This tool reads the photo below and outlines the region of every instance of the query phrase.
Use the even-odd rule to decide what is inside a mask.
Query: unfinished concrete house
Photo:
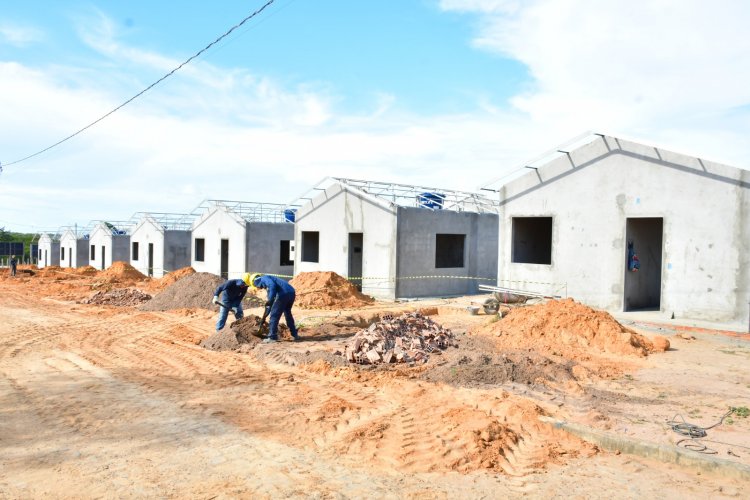
[[[567,295],[592,306],[612,311],[656,311],[656,317],[705,320],[748,325],[750,294],[750,171],[602,134],[593,134],[574,141],[524,166],[522,176],[499,184],[500,229],[498,284],[546,293],[567,291]]]
[[[60,266],[60,242],[58,234],[53,234],[45,233],[40,235],[38,242],[38,258],[37,265],[40,269],[49,266]]]
[[[136,213],[133,218],[134,226],[130,233],[130,264],[145,275],[160,278],[165,274],[191,265],[191,226],[195,217],[189,214],[157,213]]]
[[[456,295],[476,293],[478,284],[495,278],[497,273],[498,220],[494,202],[479,194],[443,189],[338,178],[324,180],[299,199],[307,202],[296,212],[295,235],[295,273],[314,271],[332,271],[347,277],[369,295],[386,299]]]
[[[206,200],[193,213],[197,216],[192,226],[191,265],[197,272],[209,272],[225,278],[240,278],[244,272],[257,272],[270,274],[291,275],[294,267],[289,252],[290,241],[294,236],[294,221],[284,215],[285,205],[279,204],[221,200]]]
[[[60,246],[60,265],[63,267],[77,268],[89,265],[89,238],[90,228],[83,228],[79,230],[75,227],[66,227],[61,229]]]
[[[122,261],[128,263],[130,262],[129,247],[130,238],[129,233],[130,225],[130,221],[104,221],[96,223],[89,237],[89,264],[99,270],[103,270],[111,266],[113,262]]]

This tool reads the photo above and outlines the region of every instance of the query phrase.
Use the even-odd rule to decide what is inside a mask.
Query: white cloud
[[[743,129],[736,129],[726,118],[750,102],[750,40],[746,28],[750,20],[750,3],[740,0],[725,0],[715,3],[693,0],[678,2],[650,2],[578,0],[530,0],[522,2],[493,0],[443,0],[440,6],[446,10],[478,15],[477,33],[472,43],[479,48],[497,53],[526,64],[533,79],[528,90],[514,97],[511,103],[535,124],[543,124],[561,131],[567,128],[572,136],[581,130],[603,128],[659,141],[669,138],[676,147],[704,148],[706,153],[746,164],[750,151]],[[702,137],[698,144],[694,142],[696,135]],[[748,109],[740,112],[748,117]]]
[[[36,28],[28,26],[15,25],[7,23],[0,23],[0,44],[5,43],[19,47],[24,47],[42,40],[44,36],[43,32]]]

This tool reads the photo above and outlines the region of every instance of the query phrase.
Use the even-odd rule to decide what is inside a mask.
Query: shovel
[[[221,301],[217,301],[216,304],[222,307],[223,307],[229,311],[230,310],[234,313],[236,314],[237,311],[235,307],[230,307]]]
[[[257,335],[258,337],[262,337],[262,329],[264,325],[265,321],[268,316],[270,312],[270,306],[266,306],[264,310],[264,312],[260,322]]]

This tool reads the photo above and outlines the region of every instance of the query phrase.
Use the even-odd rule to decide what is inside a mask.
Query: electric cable
[[[675,445],[680,446],[687,449],[705,454],[717,454],[717,451],[703,444],[699,439],[707,436],[707,431],[722,424],[725,418],[735,412],[736,408],[730,407],[728,411],[722,415],[719,421],[711,426],[703,427],[687,422],[682,415],[677,414],[667,423],[674,432],[687,437],[676,442]]]
[[[172,75],[226,37],[234,31],[259,14],[276,1],[274,0],[268,0],[265,4],[243,19],[221,35],[163,76],[118,106],[97,119],[72,134],[49,146],[41,150],[22,158],[8,163],[4,163],[0,169],[2,173],[2,168],[22,162],[44,153],[80,134],[119,110],[145,93]]]

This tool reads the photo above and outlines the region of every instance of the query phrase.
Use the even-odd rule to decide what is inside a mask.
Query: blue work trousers
[[[242,299],[236,299],[233,301],[226,300],[226,294],[222,294],[225,296],[222,302],[231,308],[236,307],[237,311],[235,315],[236,320],[242,319],[244,315],[242,305]],[[219,316],[218,320],[216,324],[216,331],[222,330],[225,325],[230,310],[220,305]]]
[[[278,324],[283,312],[288,327],[292,336],[296,338],[298,334],[294,319],[291,311],[295,300],[295,294],[285,294],[283,295],[278,295],[271,307],[269,315],[269,333],[268,337],[272,339],[278,339]]]

